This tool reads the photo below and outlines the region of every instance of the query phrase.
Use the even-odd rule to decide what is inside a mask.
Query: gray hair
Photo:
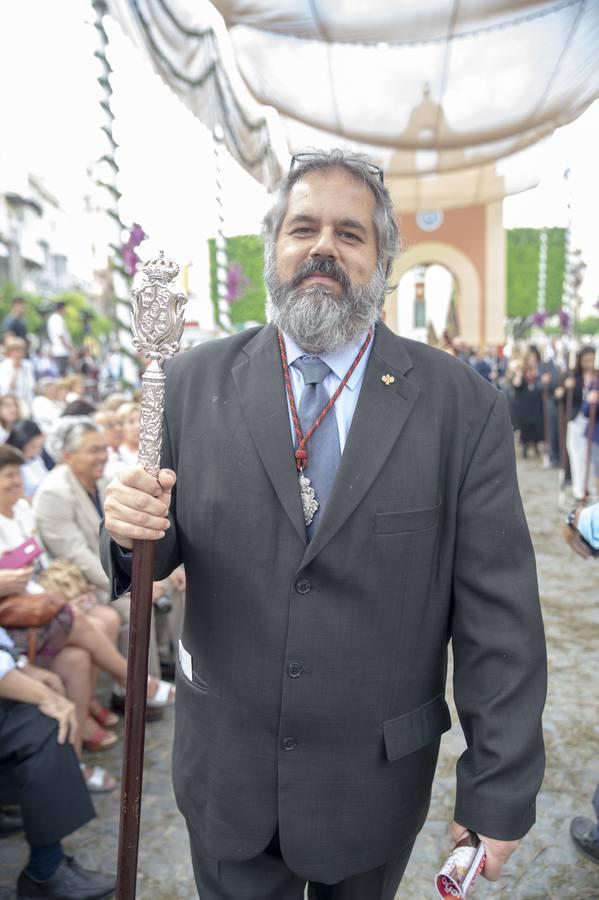
[[[52,431],[47,440],[47,449],[57,463],[63,462],[64,453],[78,450],[83,437],[90,432],[100,432],[100,427],[89,416],[62,416],[55,421]]]
[[[35,385],[35,390],[36,396],[47,396],[48,388],[53,385],[57,383],[55,378],[48,376],[39,379]]]
[[[317,151],[301,154],[278,189],[273,204],[263,219],[262,228],[262,237],[264,241],[266,265],[274,261],[275,244],[288,207],[289,196],[294,185],[311,172],[341,168],[347,171],[357,180],[361,181],[369,187],[375,197],[374,225],[377,237],[378,263],[385,280],[386,289],[390,291],[389,280],[393,261],[400,251],[400,235],[395,212],[390,194],[379,176],[380,171],[366,155],[348,152],[341,149],[333,149],[329,151]]]

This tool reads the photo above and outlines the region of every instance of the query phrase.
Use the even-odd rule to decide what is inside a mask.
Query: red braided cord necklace
[[[321,412],[312,424],[305,435],[303,434],[294,398],[289,369],[284,339],[282,333],[278,329],[278,337],[283,374],[297,442],[297,447],[294,454],[298,472],[302,473],[304,468],[308,466],[308,454],[306,445],[316,430],[333,407],[364,354],[372,338],[372,330],[369,331],[359,351],[343,379]]]

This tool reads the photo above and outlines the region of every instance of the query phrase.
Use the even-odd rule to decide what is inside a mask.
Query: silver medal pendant
[[[315,514],[319,508],[319,504],[316,499],[316,495],[309,478],[305,477],[302,470],[300,470],[298,476],[299,479],[300,493],[304,516],[306,526],[309,526],[312,522]]]

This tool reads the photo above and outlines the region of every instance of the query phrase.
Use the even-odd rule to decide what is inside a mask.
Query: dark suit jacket
[[[417,834],[426,817],[441,734],[451,726],[444,696],[448,641],[453,639],[455,697],[468,748],[458,763],[455,819],[474,830],[499,839],[517,839],[531,827],[544,761],[540,719],[546,687],[545,652],[533,553],[517,487],[511,426],[504,397],[469,367],[428,346],[398,338],[380,324],[331,497],[313,540],[307,544],[296,476],[287,406],[275,332],[271,325],[194,348],[168,365],[163,463],[178,473],[171,528],[158,547],[157,579],[183,562],[188,576],[183,644],[193,659],[193,681],[179,671],[173,770],[177,802],[201,851],[214,858],[244,860],[264,850],[279,823],[282,851],[290,869],[311,880],[334,882],[382,863]],[[108,569],[113,563],[106,535],[102,551]],[[389,386],[380,379],[387,373],[396,379]]]

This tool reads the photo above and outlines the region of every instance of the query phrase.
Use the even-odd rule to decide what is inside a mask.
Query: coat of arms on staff
[[[133,314],[132,321],[133,343],[138,350],[151,359],[162,359],[177,352],[184,324],[181,312],[187,300],[185,294],[172,292],[167,285],[179,274],[179,266],[171,260],[165,259],[163,251],[157,258],[150,260],[144,265],[143,270],[146,280],[141,289],[132,291]]]

